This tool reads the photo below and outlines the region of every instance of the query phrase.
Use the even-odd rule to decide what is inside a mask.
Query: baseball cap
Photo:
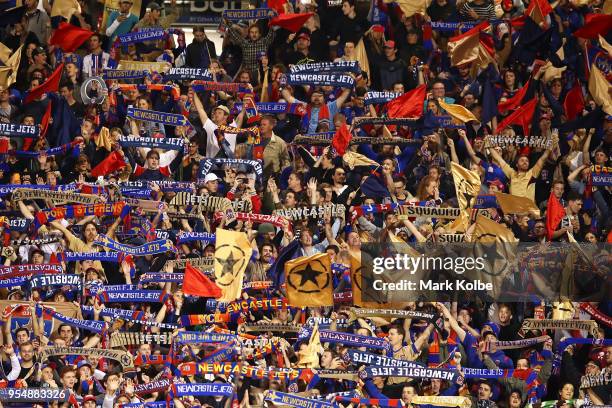
[[[217,105],[213,110],[219,109],[223,111],[224,112],[229,115],[230,113],[229,108],[227,106],[223,105]]]
[[[385,30],[383,26],[379,24],[374,24],[376,25],[372,25],[371,30],[374,32],[384,33]]]
[[[500,328],[498,324],[494,322],[490,321],[489,321],[485,323],[484,326],[488,326],[490,328],[489,332],[491,332],[497,337],[499,336]],[[488,330],[483,330],[483,332],[486,332]]]
[[[395,49],[395,42],[393,40],[389,40],[384,43],[384,48],[388,48]]]
[[[36,47],[32,52],[32,57],[33,57],[40,54],[46,53],[46,51],[41,47]]]
[[[161,10],[161,8],[159,4],[155,2],[149,2],[146,7],[147,9],[156,10]]]
[[[310,40],[310,35],[308,33],[304,32],[300,33],[297,37],[298,41],[300,39],[305,39]]]
[[[87,360],[84,359],[79,361],[78,360],[77,367],[79,369],[84,366],[89,366],[90,368],[92,367],[91,363]]]
[[[498,179],[495,179],[488,181],[488,183],[487,183],[489,186],[494,185],[501,191],[503,191],[505,186],[504,187],[504,183]]]
[[[213,181],[219,180],[219,178],[216,174],[212,173],[208,173],[205,177],[204,179],[204,183],[210,182]]]
[[[83,399],[83,403],[87,402],[92,401],[96,402],[96,397],[92,395],[86,395]]]
[[[275,232],[275,227],[270,223],[263,223],[259,225],[258,230],[258,234],[262,234]]]

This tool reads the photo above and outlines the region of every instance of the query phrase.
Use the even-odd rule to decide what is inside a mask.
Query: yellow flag
[[[380,164],[373,160],[372,160],[365,156],[361,154],[352,151],[348,151],[342,156],[343,162],[352,170],[358,166],[377,166]]]
[[[7,87],[11,86],[12,84],[16,82],[23,46],[22,44],[5,62],[6,67],[0,68],[0,85]]]
[[[526,197],[519,196],[508,194],[496,192],[494,194],[499,205],[502,211],[506,214],[520,214],[533,213],[536,217],[540,217],[540,213],[539,209],[532,200]]]
[[[476,219],[475,226],[472,235],[472,242],[518,242],[518,239],[515,237],[513,232],[505,226],[498,223],[488,218],[481,215],[478,215]]]
[[[317,323],[313,329],[307,348],[303,351],[299,353],[299,360],[296,367],[303,368],[319,368],[319,354],[323,349],[320,339],[319,328]]]
[[[420,14],[425,15],[428,7],[431,1],[425,0],[385,0],[384,3],[389,3],[396,2],[399,6],[405,16],[406,17],[410,17],[415,14]]]
[[[12,68],[13,70],[17,71],[19,67],[20,63],[23,46],[24,45],[22,45],[6,60],[5,65]]]
[[[73,14],[81,13],[81,9],[79,4],[77,0],[55,0],[53,3],[51,13],[51,17],[60,16],[64,17],[69,21]]]
[[[440,107],[446,111],[451,117],[463,123],[466,123],[470,121],[474,121],[479,122],[477,118],[465,107],[461,105],[455,104],[449,104],[445,103],[443,99],[439,98],[438,100]]]
[[[355,48],[354,52],[355,60],[359,62],[361,70],[367,73],[368,81],[368,86],[370,82],[371,74],[369,65],[369,61],[367,55],[363,39],[363,37],[358,43]]]
[[[285,264],[286,286],[288,305],[302,307],[333,306],[333,290],[331,266],[331,261],[329,254],[325,253],[302,257],[289,261]]]
[[[549,60],[539,69],[543,72],[541,80],[546,83],[554,79],[561,78],[563,73],[566,69],[566,67],[560,67],[562,68],[554,67],[553,64]],[[556,53],[558,57],[562,60],[565,58],[563,48],[562,46]]]
[[[611,45],[600,35],[599,34],[599,39],[600,45],[611,57],[612,55],[612,45]]]
[[[221,289],[223,294],[219,301],[233,301],[240,297],[242,290],[242,285],[245,271],[252,254],[252,249],[245,233],[221,229],[217,229],[214,261],[215,282]]]
[[[444,228],[447,233],[465,233],[469,227],[470,221],[470,217],[467,211],[462,211],[460,216],[445,225],[444,224]]]
[[[0,87],[8,88],[13,82],[11,82],[11,77],[12,69],[8,67],[0,67]]]
[[[451,169],[452,173],[460,209],[464,210],[471,206],[471,200],[479,194],[481,186],[481,181],[479,175],[475,172],[467,169],[456,163],[452,162],[451,165]]]
[[[612,115],[612,98],[610,94],[612,86],[599,69],[594,65],[592,65],[588,86],[589,92],[597,105],[601,105],[603,110],[609,115]]]
[[[488,50],[486,46],[480,41],[480,37],[481,31],[492,34],[491,25],[484,27],[477,26],[460,35],[451,38],[448,42],[448,52],[451,59],[451,66],[457,66],[473,62],[484,69],[491,63],[496,64],[494,50]]]
[[[105,149],[110,152],[112,150],[112,146],[109,129],[106,127],[102,127],[102,128],[98,134],[98,136],[95,140],[95,143],[97,147],[101,147]]]
[[[11,56],[12,50],[2,43],[0,41],[0,61],[5,64],[6,64],[6,62],[9,58]]]

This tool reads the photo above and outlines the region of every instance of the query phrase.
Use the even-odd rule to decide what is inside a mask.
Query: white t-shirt
[[[214,158],[221,149],[214,133],[219,127],[211,120],[208,117],[204,124],[204,129],[207,135],[206,150],[206,158]],[[228,142],[233,153],[235,151],[237,134],[225,133],[224,137]],[[237,126],[234,120],[229,126],[233,127]]]

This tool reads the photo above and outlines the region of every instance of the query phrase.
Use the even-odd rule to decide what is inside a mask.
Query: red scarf
[[[326,119],[330,120],[330,113],[328,107],[325,102],[319,109],[318,114],[318,119],[319,123],[322,119]],[[312,110],[313,108],[311,104],[307,104],[306,113],[303,118],[303,127],[307,130],[309,127],[311,116]]]

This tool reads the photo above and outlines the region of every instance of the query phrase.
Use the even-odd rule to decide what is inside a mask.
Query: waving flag
[[[216,231],[216,239],[214,259],[215,284],[221,288],[222,294],[220,301],[233,301],[241,296],[243,280],[245,271],[252,254],[252,250],[246,234],[242,232],[231,231],[218,228]]]
[[[548,26],[546,17],[553,11],[552,8],[547,0],[532,0],[529,5],[526,11],[525,10],[525,15],[530,17],[537,25],[543,28],[547,28]]]
[[[426,85],[422,85],[410,91],[409,91],[387,103],[387,113],[390,118],[408,117],[415,118],[422,116],[423,112],[424,101],[426,94]]]
[[[328,253],[324,253],[311,256],[301,257],[287,262],[285,265],[287,297],[289,305],[303,307],[333,306],[331,260]]]
[[[54,0],[52,8],[50,17],[60,16],[65,18],[69,21],[73,14],[81,13],[81,8],[77,0]]]
[[[77,27],[65,22],[61,22],[59,26],[55,31],[49,40],[49,44],[54,45],[58,45],[65,52],[73,52],[78,48],[93,35],[92,31]]]
[[[610,93],[612,86],[608,80],[598,68],[594,65],[592,65],[589,79],[588,88],[596,104],[602,106],[603,111],[609,115],[612,115],[612,98]]]
[[[462,65],[467,63],[476,62],[482,67],[486,67],[491,62],[495,63],[495,50],[493,44],[491,24],[487,22],[483,22],[464,33],[451,38],[448,42],[448,49],[451,60],[451,64],[454,66]]]
[[[529,101],[499,123],[495,131],[496,134],[505,128],[511,126],[509,125],[518,124],[522,126],[524,135],[529,135],[529,131],[537,103],[537,98],[534,98]]]
[[[288,30],[289,31],[294,33],[298,31],[305,23],[314,13],[306,13],[298,14],[287,13],[271,18],[270,25],[275,26],[279,26]]]
[[[585,103],[580,82],[576,80],[573,87],[568,92],[565,99],[564,104],[564,108],[566,116],[568,120],[573,120],[581,114],[584,108]]]
[[[58,90],[64,66],[64,64],[60,64],[56,69],[49,77],[45,82],[34,88],[30,90],[24,100],[24,103],[28,103],[36,99],[41,97],[43,94],[51,92],[57,92]]]
[[[612,29],[612,15],[602,14],[587,14],[585,18],[585,24],[580,28],[573,33],[574,36],[582,38],[592,39],[596,39],[600,35],[607,35]]]
[[[552,234],[554,233],[562,219],[565,217],[565,209],[561,204],[558,198],[551,192],[548,200],[548,204],[546,214],[546,218],[547,236],[550,241],[552,238]]]
[[[338,128],[333,138],[331,143],[334,148],[339,155],[342,156],[344,155],[352,138],[352,135],[348,128],[347,124],[344,124]]]
[[[183,292],[187,295],[206,297],[218,298],[222,296],[222,292],[220,288],[205,275],[204,273],[187,262],[185,269],[183,285]]]
[[[515,109],[521,104],[526,94],[531,82],[531,78],[525,85],[516,92],[514,96],[508,99],[504,102],[500,102],[498,105],[498,110],[502,112]]]

